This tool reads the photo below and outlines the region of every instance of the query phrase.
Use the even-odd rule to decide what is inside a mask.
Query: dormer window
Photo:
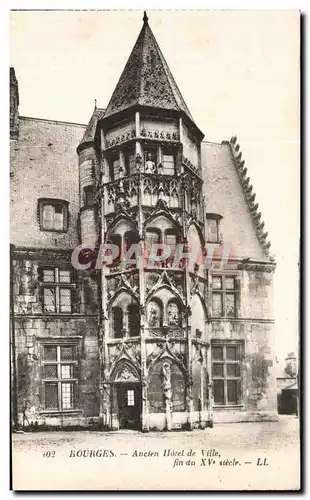
[[[68,202],[63,200],[55,199],[38,199],[38,212],[40,227],[41,231],[57,231],[62,232],[67,231],[68,227]]]
[[[208,214],[207,212],[206,217],[206,239],[208,243],[219,243],[220,241],[220,222],[222,218],[222,216],[218,214]]]

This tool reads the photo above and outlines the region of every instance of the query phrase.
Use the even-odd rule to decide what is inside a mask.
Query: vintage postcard
[[[299,89],[300,15],[298,11],[134,10],[68,11],[11,11],[10,16],[10,217],[12,484],[13,490],[296,490],[300,489],[299,388]]]

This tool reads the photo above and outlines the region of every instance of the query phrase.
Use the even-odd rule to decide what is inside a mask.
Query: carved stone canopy
[[[140,378],[135,368],[128,363],[124,363],[120,365],[120,366],[117,370],[113,378],[114,383],[115,382],[140,382]]]

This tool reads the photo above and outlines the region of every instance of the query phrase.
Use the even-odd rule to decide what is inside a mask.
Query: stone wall
[[[15,320],[15,333],[17,356],[17,396],[19,420],[22,424],[22,412],[23,406],[27,400],[26,414],[30,425],[80,425],[90,424],[99,420],[100,398],[99,389],[100,375],[97,318],[91,318],[30,318],[18,316]],[[41,350],[43,343],[50,341],[52,345],[60,343],[65,339],[70,340],[79,346],[79,367],[78,400],[77,410],[65,413],[62,420],[60,412],[52,412],[45,409],[43,403],[42,367],[41,363],[42,355]]]
[[[20,250],[16,250],[13,260],[12,270],[14,301],[14,329],[12,333],[16,348],[17,388],[17,400],[19,423],[23,422],[23,407],[27,401],[25,414],[28,420],[25,425],[92,425],[99,421],[100,393],[99,395],[100,376],[98,333],[98,295],[97,280],[89,273],[85,272],[78,274],[73,272],[72,287],[72,312],[64,314],[58,313],[47,313],[43,311],[40,274],[42,268],[52,264],[47,257],[49,256],[54,266],[64,266],[70,270],[70,264],[67,260],[70,252],[59,254],[57,259],[52,252],[27,252]],[[78,350],[77,374],[78,378],[78,400],[76,410],[64,413],[62,418],[59,412],[47,411],[44,406],[44,389],[42,379],[42,350],[44,345],[67,345],[68,343],[76,346]]]
[[[244,270],[242,274],[240,294],[240,304],[239,317],[235,319],[212,319],[209,326],[211,341],[224,341],[228,343],[234,341],[240,341],[243,346],[243,354],[241,362],[242,374],[242,403],[239,408],[225,408],[215,407],[214,421],[234,421],[270,419],[277,419],[276,380],[274,346],[274,326],[270,304],[272,303],[272,273],[259,270]]]
[[[184,157],[188,159],[196,168],[199,167],[199,151],[198,146],[192,138],[190,137],[188,129],[184,124],[183,127],[183,137],[182,141],[183,145],[183,153]]]

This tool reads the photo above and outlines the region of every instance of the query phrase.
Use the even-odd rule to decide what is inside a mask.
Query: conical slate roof
[[[104,117],[105,111],[103,108],[95,108],[93,112],[92,116],[86,128],[82,139],[79,144],[80,145],[92,142],[94,141],[97,127],[98,121]]]
[[[190,113],[159,47],[152,31],[148,23],[148,19],[145,12],[143,19],[144,23],[135,45],[133,49],[117,84],[106,110],[105,117],[115,114],[129,107],[136,105],[141,105],[184,112],[193,123],[194,121]]]

